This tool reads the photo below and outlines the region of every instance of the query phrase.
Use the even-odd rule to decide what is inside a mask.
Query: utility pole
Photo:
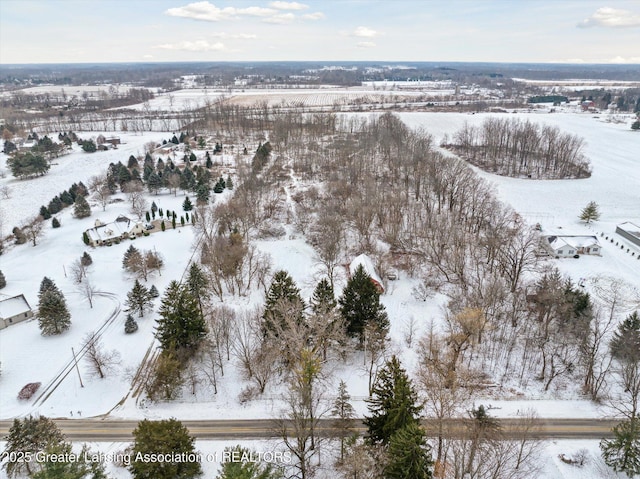
[[[74,360],[75,365],[79,379],[81,387],[83,388],[84,386],[81,377],[77,361],[76,355],[72,346],[71,348]]]

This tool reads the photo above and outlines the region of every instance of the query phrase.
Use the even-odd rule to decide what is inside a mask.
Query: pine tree
[[[4,275],[0,269],[0,289],[6,287],[6,279]]]
[[[206,332],[206,325],[198,307],[197,300],[191,294],[186,286],[181,285],[173,280],[169,285],[162,300],[159,312],[160,317],[157,321],[156,336],[164,351],[179,350],[189,354],[195,353]]]
[[[366,416],[363,422],[368,429],[368,440],[375,444],[379,443],[388,444],[391,436],[399,430],[411,424],[418,424],[421,407],[418,403],[418,396],[407,373],[401,366],[398,358],[394,355],[381,370],[373,387],[371,398],[367,400],[370,416]]]
[[[59,197],[60,196],[57,196],[52,199],[47,207],[48,210],[51,215],[59,213],[63,208],[64,207],[63,203]]]
[[[127,299],[125,303],[127,308],[126,311],[133,312],[138,311],[139,317],[143,317],[144,313],[152,308],[152,299],[148,289],[136,279],[136,280],[132,289],[127,295]]]
[[[138,329],[138,325],[137,323],[131,314],[128,314],[125,321],[124,330],[126,334],[131,334],[137,331]]]
[[[86,267],[90,266],[93,262],[92,257],[85,251],[81,257],[81,259],[80,260],[82,265]]]
[[[70,314],[67,307],[65,298],[62,293],[53,282],[49,278],[45,277],[41,283],[39,295],[39,302],[37,316],[42,336],[61,334],[71,326]]]
[[[637,310],[622,321],[613,335],[610,344],[611,355],[616,359],[620,361],[632,363],[636,362],[640,362],[640,316]]]
[[[188,212],[186,211],[191,211],[193,208],[191,201],[187,195],[184,200],[182,206],[183,207],[183,211]]]
[[[346,384],[342,379],[339,385],[338,392],[331,415],[336,418],[335,427],[338,431],[341,443],[341,460],[344,460],[345,444],[345,438],[354,433],[353,432],[351,421],[355,416],[355,411],[351,403],[350,404],[351,397],[348,392]]]
[[[35,417],[29,416],[22,419],[14,419],[13,423],[9,430],[3,455],[6,455],[6,461],[3,466],[6,470],[8,477],[18,477],[26,474],[30,476],[39,470],[40,466],[38,462],[18,460],[28,453],[34,456],[37,452],[45,451],[47,447],[63,443],[64,436],[55,423],[50,419],[44,416]]]
[[[219,194],[223,192],[224,191],[224,187],[218,180],[215,185],[213,189],[214,193]]]
[[[73,204],[74,204],[74,199],[72,195],[66,190],[59,194],[60,199],[65,206],[69,206]]]
[[[380,302],[380,294],[376,288],[370,277],[365,271],[362,265],[360,265],[349,280],[339,300],[340,310],[346,325],[348,334],[352,337],[358,337],[361,346],[364,342],[364,334],[365,326],[370,322],[375,322],[380,331],[386,332],[389,328],[389,322],[387,314],[384,307]]]
[[[180,457],[197,457],[195,446],[195,439],[189,433],[188,429],[179,421],[175,419],[152,421],[146,419],[139,422],[133,433],[134,441],[131,457],[133,459],[129,469],[134,479],[190,479],[202,475],[201,463],[192,461],[152,461],[136,460],[136,458],[151,454],[160,454],[167,458],[173,455]]]
[[[210,198],[210,190],[209,186],[204,184],[201,184],[197,186],[196,191],[196,195],[197,203],[200,204],[207,204]]]
[[[125,253],[123,257],[123,261],[122,265],[123,269],[128,269],[132,261],[142,261],[142,256],[139,250],[132,244],[131,244]]]
[[[226,188],[230,190],[232,190],[234,185],[231,177],[229,174],[226,180]]]
[[[75,202],[74,209],[74,216],[79,219],[91,216],[91,210],[90,206],[86,200],[83,195],[78,195]]]
[[[618,423],[613,429],[613,438],[601,440],[600,447],[605,463],[615,471],[624,473],[630,478],[637,477],[640,473],[640,418],[635,418]]]
[[[320,315],[325,315],[335,310],[337,306],[337,302],[335,298],[333,288],[330,283],[325,277],[315,287],[310,303],[313,313]]]
[[[44,220],[52,218],[51,217],[51,215],[49,211],[46,206],[42,205],[40,208],[39,214],[41,215]]]
[[[155,285],[152,285],[150,289],[149,288],[149,293],[151,297],[151,298],[155,298],[159,297],[159,293]]]
[[[196,179],[191,169],[185,169],[183,173],[180,178],[180,188],[186,191],[192,191],[195,187],[196,183]]]
[[[68,442],[63,442],[55,444],[48,445],[45,450],[44,461],[40,462],[41,470],[33,475],[31,479],[107,479],[105,472],[104,461],[100,460],[100,456],[90,451],[85,443],[79,453],[74,454],[72,450],[72,444]]]
[[[596,221],[600,218],[600,214],[598,205],[594,201],[590,201],[587,205],[582,211],[579,217],[582,221],[585,221],[588,225],[592,221]]]
[[[59,228],[61,225],[60,220],[59,222],[58,218],[54,217],[51,224],[52,226],[52,228]]]
[[[186,285],[191,295],[195,298],[198,303],[199,309],[202,315],[204,312],[203,305],[210,296],[207,277],[197,263],[193,262],[190,266],[188,276],[186,281]]]
[[[85,245],[89,245],[90,243],[90,239],[86,231],[84,231],[83,234],[83,241]]]
[[[303,320],[303,313],[305,306],[299,290],[290,275],[285,270],[279,270],[274,275],[266,297],[265,307],[263,315],[263,332],[276,335],[278,330],[285,330],[285,322],[284,311],[290,311],[298,315],[294,320],[300,324]]]
[[[426,442],[424,430],[417,423],[409,423],[408,425],[398,430],[390,437],[389,446],[389,461],[384,470],[384,475],[385,479],[431,479],[433,462],[431,458],[430,449]]]

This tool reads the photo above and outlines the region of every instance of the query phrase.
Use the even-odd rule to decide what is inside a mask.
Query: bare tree
[[[84,281],[78,284],[77,287],[78,290],[90,304],[90,308],[93,308],[93,301],[97,291],[96,287],[93,284],[90,278],[87,276]]]
[[[111,195],[111,191],[108,184],[108,180],[106,174],[92,176],[89,180],[88,184],[88,188],[92,195],[93,199],[99,202],[103,208],[104,212],[109,201]]]
[[[44,234],[44,222],[42,216],[36,216],[22,224],[21,229],[23,233],[27,238],[31,240],[33,246],[36,246],[38,241]]]
[[[98,337],[94,331],[85,336],[83,349],[85,350],[84,358],[88,365],[92,374],[98,376],[99,378],[103,378],[115,368],[120,362],[120,355],[117,350],[105,351],[99,336]]]

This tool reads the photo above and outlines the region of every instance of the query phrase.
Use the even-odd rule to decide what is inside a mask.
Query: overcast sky
[[[0,63],[152,62],[179,61],[431,61],[640,63],[640,0],[595,1],[529,0],[315,0],[305,1],[215,0],[194,2],[175,0],[0,0]]]

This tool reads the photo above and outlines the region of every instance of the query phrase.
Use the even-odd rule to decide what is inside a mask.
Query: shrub
[[[31,398],[39,388],[41,386],[41,382],[37,382],[33,383],[29,383],[24,386],[20,391],[18,395],[18,399],[23,400],[27,400]]]

